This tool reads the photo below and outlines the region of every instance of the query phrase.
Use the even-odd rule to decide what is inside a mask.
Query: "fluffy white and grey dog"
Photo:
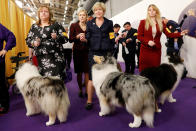
[[[155,108],[155,92],[154,88],[149,79],[142,76],[123,73],[118,70],[117,65],[115,58],[107,56],[105,57],[95,57],[95,61],[100,64],[95,64],[92,68],[92,80],[99,100],[101,111],[99,112],[99,116],[103,116],[108,114],[114,111],[115,106],[120,106],[125,107],[128,112],[134,116],[134,122],[128,125],[132,128],[136,128],[140,126],[142,122],[142,118],[144,120],[149,127],[153,127],[154,116]]]
[[[163,105],[166,99],[167,100],[172,103],[172,102],[176,102],[176,99],[173,98],[172,93],[176,88],[178,86],[181,79],[186,76],[186,73],[185,68],[183,62],[179,56],[175,55],[171,55],[169,56],[165,56],[167,57],[159,67],[155,67],[144,69],[140,74],[150,79],[151,82],[154,86],[156,91],[156,95],[157,97],[160,96],[160,101]]]
[[[19,89],[24,99],[25,105],[27,110],[26,115],[29,116],[42,112],[49,116],[49,121],[45,123],[47,126],[55,124],[56,116],[60,122],[65,122],[67,119],[68,111],[70,104],[68,93],[63,81],[56,77],[45,77],[40,75],[38,71],[37,67],[29,63],[24,63],[19,69],[16,73],[15,77],[17,86]]]

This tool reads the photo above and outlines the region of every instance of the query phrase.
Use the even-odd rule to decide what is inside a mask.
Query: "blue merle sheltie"
[[[38,70],[37,67],[29,63],[24,63],[19,69],[16,73],[15,77],[17,86],[19,89],[24,99],[25,104],[26,108],[26,115],[29,116],[42,112],[49,116],[49,121],[45,123],[47,126],[52,125],[55,123],[56,117],[58,118],[60,122],[64,122],[67,120],[68,110],[70,103],[66,87],[65,88],[64,82],[57,77],[45,77],[40,75]]]
[[[149,127],[153,127],[154,116],[155,108],[155,91],[153,86],[148,78],[142,76],[136,75],[127,74],[119,71],[117,67],[117,63],[115,59],[115,58],[108,56],[102,57],[104,56],[95,56],[94,59],[95,60],[97,64],[93,65],[92,70],[92,80],[96,91],[96,95],[98,96],[101,111],[99,112],[99,116],[103,116],[108,114],[115,110],[115,106],[120,106],[125,107],[128,112],[134,116],[134,122],[129,123],[130,128],[136,128],[140,126],[142,122],[142,118]]]
[[[150,79],[151,82],[155,88],[156,92],[156,97],[160,96],[160,103],[164,104],[165,100],[167,100],[172,103],[172,102],[176,102],[176,99],[173,98],[172,93],[175,90],[179,83],[181,79],[185,77],[187,72],[186,72],[182,59],[177,55],[171,55],[169,56],[165,56],[167,57],[159,67],[153,67],[145,69],[139,74],[142,76],[144,76]],[[160,108],[159,111],[161,111]]]

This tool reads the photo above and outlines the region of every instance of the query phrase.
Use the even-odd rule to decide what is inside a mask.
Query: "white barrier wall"
[[[111,18],[112,19],[114,24],[117,23],[121,25],[121,30],[123,30],[123,24],[128,21],[131,22],[132,27],[137,29],[140,21],[141,20],[146,18],[147,10],[147,9],[150,4],[154,4],[160,9],[161,15],[169,19],[176,21],[178,21],[178,19],[182,10],[192,2],[195,0],[149,0],[144,0],[139,3],[129,8],[117,15]],[[185,64],[188,70],[188,76],[191,77],[196,78],[196,62],[194,62],[196,57],[196,39],[188,36],[185,36],[184,39],[184,43],[181,49],[182,53],[182,56],[185,61]],[[163,61],[165,54],[166,56],[166,46],[165,48],[166,36],[164,35],[163,34],[161,39],[162,47],[162,59]],[[123,61],[122,57],[122,53],[121,44],[120,46],[118,60],[119,61]]]

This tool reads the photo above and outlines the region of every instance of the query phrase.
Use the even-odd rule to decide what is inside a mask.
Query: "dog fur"
[[[154,116],[155,108],[155,92],[154,88],[149,79],[138,75],[133,75],[120,72],[119,72],[115,58],[107,56],[103,58],[101,58],[102,62],[99,64],[95,64],[92,68],[92,80],[99,100],[101,111],[99,112],[99,116],[103,116],[108,114],[112,112],[116,108],[113,106],[121,106],[125,107],[128,112],[134,116],[134,122],[128,124],[132,128],[136,128],[140,126],[143,119],[149,127],[153,127]]]
[[[182,61],[180,57],[175,55],[171,55],[173,56],[165,56],[167,57],[165,61],[158,67],[154,67],[145,69],[139,74],[150,79],[151,83],[154,85],[156,92],[156,97],[159,97],[160,95],[160,101],[163,105],[166,99],[167,100],[172,103],[177,101],[173,98],[172,93],[175,90],[179,83],[183,75],[185,68]]]
[[[70,103],[66,87],[65,88],[64,82],[57,77],[45,77],[40,75],[38,69],[33,65],[29,63],[24,63],[19,69],[16,73],[15,77],[17,86],[19,89],[24,99],[25,104],[27,112],[26,111],[26,116],[30,116],[42,112],[49,116],[49,120],[50,121],[46,122],[46,126],[52,125],[55,123],[56,117],[57,117],[60,122],[65,122],[67,118],[68,112],[69,106],[70,108]]]

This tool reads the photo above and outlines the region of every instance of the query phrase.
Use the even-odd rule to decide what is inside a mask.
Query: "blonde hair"
[[[41,5],[38,10],[37,15],[38,13],[38,22],[37,20],[36,24],[39,25],[41,24],[40,13],[43,8],[47,8],[49,12],[49,24],[52,24],[56,21],[54,20],[53,19],[53,14],[50,8],[51,7],[49,7],[46,5]]]
[[[148,12],[149,8],[152,7],[154,11],[155,9],[156,13],[156,16],[155,17],[156,21],[158,24],[160,30],[162,33],[163,27],[163,25],[160,11],[156,5],[152,4],[148,6],[147,15],[146,21],[145,24],[145,29],[148,30],[149,28],[149,26],[153,26],[153,24]]]
[[[86,16],[86,20],[87,22],[88,15],[87,11],[84,9],[80,9],[77,14],[79,16],[80,13],[83,12],[84,12]]]
[[[102,2],[97,2],[93,5],[92,9],[94,13],[97,8],[101,8],[105,14],[106,8],[106,7],[104,3]]]
[[[80,9],[77,14],[79,16],[80,13],[83,12],[85,13],[88,18],[88,14],[86,10],[84,9]]]

